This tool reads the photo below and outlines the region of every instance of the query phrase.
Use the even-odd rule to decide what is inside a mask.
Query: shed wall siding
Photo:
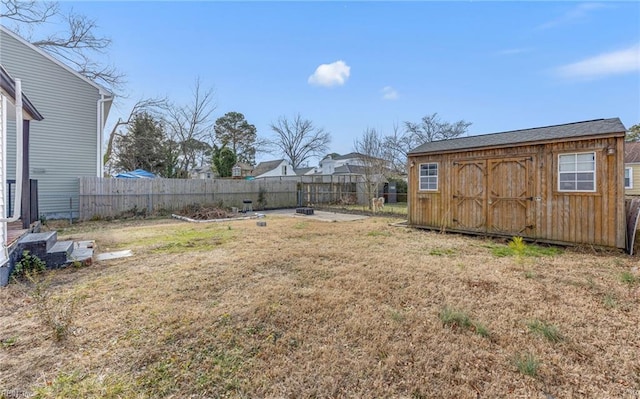
[[[623,142],[621,138],[608,138],[561,142],[540,145],[490,149],[440,154],[412,155],[409,162],[414,165],[409,173],[409,224],[418,226],[494,234],[521,235],[530,238],[556,242],[581,243],[623,248],[625,243],[624,220],[624,183]],[[596,193],[578,192],[558,192],[558,153],[596,152]],[[465,204],[460,193],[460,184],[455,181],[456,167],[466,162],[475,162],[485,166],[485,191],[492,183],[493,191],[469,200],[470,206]],[[419,163],[438,162],[440,187],[437,192],[418,191]],[[494,168],[492,172],[488,171],[490,166],[509,159],[519,160],[521,170],[531,167],[529,187],[519,180],[525,175]],[[464,212],[484,212],[485,224],[478,229],[461,227],[458,219],[465,217]],[[491,202],[502,196],[513,198],[491,212]],[[500,229],[515,230],[519,222],[522,231],[500,231]],[[532,191],[531,199],[524,199],[530,195],[524,193],[528,190]],[[614,149],[614,154],[607,154],[607,148]],[[458,179],[466,178],[464,172]],[[508,218],[520,218],[515,221]],[[454,194],[456,184],[458,188]]]
[[[69,214],[69,198],[73,199],[74,212],[78,211],[78,176],[95,176],[97,168],[97,101],[100,96],[96,88],[4,32],[0,32],[0,59],[4,67],[13,77],[22,79],[24,92],[43,116],[44,121],[30,123],[30,178],[38,180],[40,213],[49,215],[62,214]],[[8,135],[8,179],[15,178],[15,122],[9,122],[7,131],[14,133]]]

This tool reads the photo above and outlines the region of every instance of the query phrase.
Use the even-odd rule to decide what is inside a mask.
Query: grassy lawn
[[[526,250],[489,240],[393,227],[395,220],[378,217],[354,222],[330,223],[307,219],[269,216],[265,228],[251,220],[214,224],[193,224],[168,220],[81,224],[58,232],[63,238],[96,239],[99,252],[133,249],[134,257],[95,263],[87,268],[70,268],[49,273],[50,280],[43,286],[51,296],[33,296],[33,287],[17,283],[0,290],[0,397],[77,398],[207,398],[214,397],[269,398],[389,397],[414,398],[536,398],[541,397],[636,398],[640,391],[640,277],[632,268],[638,261],[621,254],[598,254],[527,246]],[[72,302],[73,317],[58,326],[69,334],[57,341],[50,325],[43,323],[43,307],[55,315]]]

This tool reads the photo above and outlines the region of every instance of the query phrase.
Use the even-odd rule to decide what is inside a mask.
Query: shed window
[[[624,181],[624,185],[625,189],[632,189],[633,187],[633,171],[631,167],[626,167],[625,170]]]
[[[559,178],[558,191],[584,191],[591,192],[595,191],[595,151],[588,153],[563,154],[559,155]]]
[[[420,173],[419,182],[420,190],[428,190],[433,191],[438,190],[438,163],[426,163],[424,164],[420,164]]]

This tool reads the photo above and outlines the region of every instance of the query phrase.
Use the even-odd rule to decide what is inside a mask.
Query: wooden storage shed
[[[611,118],[453,139],[426,143],[412,150],[408,155],[409,173],[408,221],[411,226],[469,233],[503,236],[520,236],[546,242],[566,244],[578,243],[621,248],[625,247],[624,160],[624,140],[626,129],[618,118]]]

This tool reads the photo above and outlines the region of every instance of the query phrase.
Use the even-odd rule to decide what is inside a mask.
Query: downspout
[[[104,111],[104,103],[109,100],[106,99],[104,94],[100,94],[100,99],[97,100],[97,123],[96,127],[97,141],[96,155],[97,167],[96,171],[97,177],[103,177],[104,171],[103,165],[102,148],[103,141],[104,127],[102,122]]]
[[[12,216],[8,218],[0,218],[0,222],[4,222],[9,223],[14,222],[20,219],[22,196],[22,185],[23,167],[22,160],[23,156],[22,152],[23,136],[23,109],[21,85],[21,79],[15,79],[15,94],[16,116],[16,174],[15,178],[16,182],[16,187],[14,207]]]

